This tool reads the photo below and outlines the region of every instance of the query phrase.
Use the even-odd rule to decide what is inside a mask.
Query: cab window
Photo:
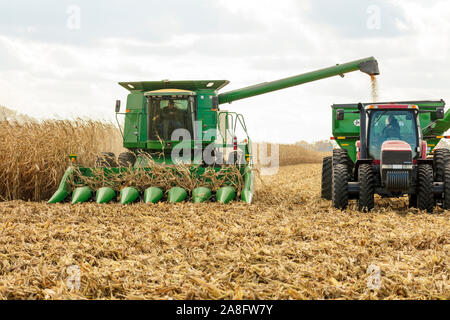
[[[414,111],[406,110],[371,110],[369,129],[368,142],[369,156],[373,159],[380,159],[381,146],[385,141],[394,140],[399,140],[407,142],[411,146],[413,158],[415,158],[417,154],[416,149],[418,145],[418,141],[416,119]]]
[[[179,129],[185,129],[189,131],[192,137],[192,101],[187,98],[181,98],[173,99],[162,97],[153,97],[148,100],[149,108],[148,113],[149,117],[149,140],[170,140],[174,130]]]

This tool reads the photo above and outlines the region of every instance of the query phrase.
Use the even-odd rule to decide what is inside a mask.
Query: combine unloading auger
[[[123,138],[123,145],[128,151],[119,155],[116,159],[114,154],[104,153],[99,157],[96,168],[89,168],[76,165],[76,161],[67,169],[57,190],[48,202],[53,203],[66,201],[71,196],[72,203],[84,202],[94,199],[99,203],[107,203],[119,197],[121,204],[127,204],[141,199],[148,203],[155,203],[159,201],[178,202],[190,199],[194,202],[215,201],[226,203],[238,198],[247,203],[252,201],[254,189],[254,178],[251,142],[248,136],[244,119],[241,114],[220,110],[219,105],[226,103],[310,82],[359,70],[370,75],[379,75],[378,62],[372,57],[371,57],[319,70],[218,94],[219,90],[230,82],[226,80],[174,81],[165,80],[161,81],[125,82],[118,83],[129,91],[125,112],[120,114],[120,100],[116,104],[116,115],[125,115],[124,127],[121,131]],[[245,136],[238,142],[236,132],[242,131]]]

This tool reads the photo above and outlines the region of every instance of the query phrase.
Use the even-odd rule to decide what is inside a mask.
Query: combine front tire
[[[96,167],[116,167],[117,165],[115,158],[115,154],[110,152],[103,152],[99,154],[96,159],[95,164]]]
[[[434,195],[433,188],[434,190],[433,181],[433,167],[428,164],[420,164],[418,170],[418,176],[417,199],[417,207],[421,210],[427,210],[430,214],[433,210],[434,206]]]
[[[361,164],[358,170],[359,192],[358,206],[360,211],[367,212],[374,208],[374,194],[375,190],[374,186],[375,182],[375,178],[373,172],[371,164]]]
[[[136,161],[136,156],[134,153],[130,152],[123,152],[119,154],[118,158],[118,162],[121,167],[132,167]]]
[[[446,210],[450,210],[450,163],[447,163],[446,167],[445,165],[444,176],[444,192],[443,209]]]
[[[345,209],[348,204],[348,176],[347,167],[342,164],[333,165],[332,172],[332,202],[334,207],[338,209]]]
[[[322,169],[321,191],[321,197],[327,200],[332,200],[332,157],[325,157],[323,158]]]

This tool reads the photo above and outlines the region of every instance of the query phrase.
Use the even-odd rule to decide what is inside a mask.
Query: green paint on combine
[[[164,194],[163,190],[161,188],[155,187],[150,187],[146,189],[144,193],[144,199],[145,203],[156,203],[161,200]]]
[[[340,76],[357,70],[372,75],[379,74],[378,63],[373,57],[362,59],[274,81],[259,84],[223,93],[217,92],[230,82],[226,80],[206,80],[119,82],[120,85],[129,91],[124,112],[120,113],[120,101],[116,101],[116,117],[124,115],[124,124],[121,130],[123,145],[128,151],[119,155],[117,159],[109,154],[107,159],[99,162],[104,164],[102,179],[96,179],[104,184],[86,187],[86,180],[76,176],[75,172],[86,178],[95,178],[96,169],[78,166],[75,161],[74,166],[67,169],[58,188],[48,203],[64,202],[72,192],[77,194],[76,202],[89,201],[94,190],[97,203],[107,203],[113,201],[120,193],[120,203],[125,204],[133,203],[142,197],[146,203],[155,203],[159,201],[178,202],[190,199],[194,202],[216,201],[224,203],[239,199],[247,203],[252,203],[254,191],[253,153],[244,118],[241,114],[220,109],[223,104],[334,76]],[[229,165],[237,170],[240,176],[232,179],[223,185],[213,187],[208,185],[209,179],[205,178],[205,184],[191,190],[187,190],[175,185],[165,190],[158,185],[147,185],[143,189],[128,185],[121,189],[106,177],[138,170],[138,174],[154,175],[145,157],[141,156],[142,151],[156,162],[169,166],[180,163],[191,165],[189,170],[194,178],[203,178],[207,173],[206,168],[211,168],[218,174],[225,174]],[[237,137],[238,132],[244,133],[242,137]]]
[[[116,195],[116,193],[112,188],[108,187],[102,187],[96,191],[96,202],[100,204],[105,203],[107,203],[113,200],[113,199]]]
[[[199,188],[195,188],[192,192],[192,200],[195,204],[196,203],[204,202],[210,199],[212,194],[211,189],[206,187],[197,187]]]
[[[120,192],[120,200],[121,204],[128,204],[133,202],[139,198],[139,192],[136,188],[132,187],[124,187]]]

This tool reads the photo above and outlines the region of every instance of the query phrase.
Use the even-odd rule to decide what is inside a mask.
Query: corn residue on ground
[[[125,206],[119,204],[99,205],[94,203],[48,205],[42,202],[9,201],[0,203],[0,299],[141,299],[359,299],[450,299],[448,271],[450,249],[449,240],[449,210],[430,214],[407,208],[407,200],[377,200],[375,211],[367,214],[358,212],[353,202],[347,211],[334,210],[329,201],[320,199],[320,164],[281,167],[277,175],[263,177],[264,183],[259,183],[254,202],[251,206],[238,201],[225,205],[215,203],[145,204],[141,203]],[[380,289],[368,289],[369,271],[370,265],[380,267]],[[79,288],[73,280],[73,267],[80,271]]]

